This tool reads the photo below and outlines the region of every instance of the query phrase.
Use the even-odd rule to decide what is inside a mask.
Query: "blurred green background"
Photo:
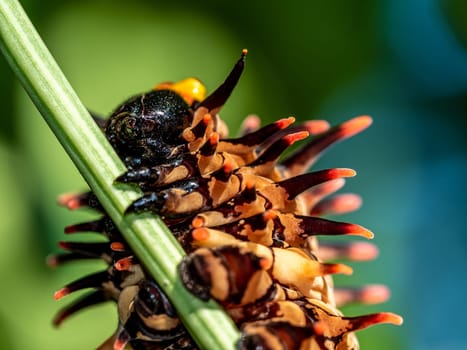
[[[363,224],[375,232],[381,255],[374,263],[354,263],[354,276],[337,279],[343,284],[384,283],[392,288],[392,299],[384,305],[346,308],[345,314],[354,315],[384,310],[402,314],[405,319],[404,327],[378,326],[359,333],[362,349],[467,349],[464,294],[466,289],[467,235],[465,222],[467,185],[466,104],[467,80],[467,4],[460,0],[368,0],[335,2],[291,0],[287,2],[221,2],[212,0],[167,2],[153,1],[52,1],[40,2],[29,0],[22,3],[78,94],[90,110],[106,115],[127,97],[150,88],[158,82],[194,76],[202,79],[211,91],[222,81],[244,47],[249,49],[246,72],[222,114],[234,132],[245,115],[256,112],[265,122],[292,115],[299,120],[326,119],[335,124],[360,114],[371,114],[375,123],[367,132],[331,150],[314,168],[351,167],[359,171],[357,178],[349,180],[346,189],[363,195],[364,204],[360,211],[342,218]],[[65,239],[62,227],[92,217],[92,213],[68,211],[57,206],[55,199],[59,193],[86,189],[86,185],[25,94],[4,60],[0,57],[0,214],[0,349],[92,349],[106,338],[116,327],[115,307],[110,304],[86,311],[68,321],[58,331],[51,326],[52,316],[69,300],[53,301],[53,292],[73,279],[103,267],[98,264],[84,263],[53,270],[45,266],[46,255],[57,250],[57,241]]]

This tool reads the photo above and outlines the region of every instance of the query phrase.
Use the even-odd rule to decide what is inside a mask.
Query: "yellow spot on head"
[[[170,90],[175,92],[181,96],[190,106],[194,102],[200,102],[204,100],[206,96],[206,88],[201,82],[201,81],[195,78],[189,78],[173,83],[167,82],[159,84],[154,87],[154,90]]]

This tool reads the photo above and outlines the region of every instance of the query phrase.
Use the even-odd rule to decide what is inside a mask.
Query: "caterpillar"
[[[242,332],[237,349],[268,349],[272,350],[313,349],[342,350],[359,348],[354,332],[378,323],[402,324],[401,316],[386,312],[354,317],[344,317],[337,307],[350,302],[376,303],[387,299],[387,289],[382,286],[368,286],[360,288],[333,288],[331,274],[351,274],[350,266],[330,261],[337,259],[368,260],[376,256],[376,246],[365,242],[340,243],[318,243],[317,235],[355,235],[372,239],[373,233],[361,225],[324,219],[325,214],[339,214],[358,209],[359,197],[350,194],[332,195],[344,185],[344,178],[355,176],[353,169],[337,168],[306,172],[327,148],[364,130],[371,124],[371,117],[360,116],[331,128],[327,122],[318,119],[294,126],[294,117],[285,118],[261,127],[257,116],[247,116],[242,126],[242,136],[229,139],[227,128],[218,113],[229,97],[244,70],[246,49],[223,83],[207,97],[204,85],[197,79],[189,78],[176,83],[159,83],[151,91],[132,97],[117,108],[108,119],[94,118],[128,170],[115,181],[138,185],[145,194],[132,203],[126,212],[151,212],[159,214],[188,255],[178,267],[182,281],[193,296],[204,300],[213,299],[221,304]],[[53,295],[58,300],[78,290],[91,289],[89,293],[59,311],[53,322],[58,326],[71,315],[89,306],[111,300],[117,303],[119,322],[117,331],[98,348],[120,350],[129,345],[134,349],[198,349],[184,327],[168,297],[147,274],[93,193],[79,193],[59,196],[59,203],[71,210],[88,207],[102,214],[98,220],[66,226],[65,233],[92,232],[103,234],[108,242],[60,242],[59,246],[67,252],[50,256],[49,264],[54,266],[85,259],[101,259],[109,268],[71,282]],[[294,143],[310,136],[312,140],[283,160],[281,154]]]

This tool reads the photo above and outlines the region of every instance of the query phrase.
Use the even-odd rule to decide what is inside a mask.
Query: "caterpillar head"
[[[173,159],[185,151],[187,138],[181,133],[193,123],[194,111],[202,107],[214,117],[227,100],[241,75],[244,65],[244,59],[247,51],[243,49],[241,57],[225,81],[209,96],[205,97],[206,88],[198,79],[189,78],[176,83],[163,83],[158,85],[151,91],[131,98],[118,107],[110,117],[105,127],[105,133],[109,141],[118,154],[129,168],[138,167],[151,164],[160,163],[168,159]]]
[[[193,111],[181,96],[172,90],[155,90],[144,94],[135,96],[124,103],[110,116],[105,132],[108,139],[121,158],[125,160],[128,165],[141,165],[172,157],[174,152],[180,144],[182,131],[191,124]]]

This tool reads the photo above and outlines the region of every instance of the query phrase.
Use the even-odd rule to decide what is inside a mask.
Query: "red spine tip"
[[[330,125],[327,121],[323,120],[312,120],[304,123],[304,125],[307,130],[310,134],[311,135],[316,135],[325,132],[330,129]]]
[[[371,243],[365,242],[355,242],[349,246],[348,251],[348,256],[350,260],[357,261],[366,261],[375,259],[379,253],[377,246]]]
[[[385,302],[390,298],[390,291],[388,287],[384,285],[368,285],[361,290],[360,297],[361,302],[367,304],[377,304]]]
[[[208,113],[203,116],[203,122],[205,126],[206,124],[206,126],[211,122],[212,118],[210,114]]]
[[[70,193],[64,193],[66,194],[62,194],[57,197],[57,203],[62,206],[66,206],[68,202],[69,201],[76,196],[76,194]]]
[[[349,193],[347,194],[343,194],[338,197],[339,198],[336,204],[336,206],[335,210],[340,213],[344,213],[351,212],[357,210],[361,207],[362,203],[362,200],[360,196],[355,194]]]
[[[124,350],[126,346],[127,342],[128,341],[122,341],[118,339],[119,340],[116,340],[113,346],[113,350]]]
[[[342,133],[345,138],[350,137],[364,130],[369,127],[372,123],[372,118],[368,116],[359,116],[341,124],[340,127],[342,131]]]
[[[195,241],[203,241],[208,239],[209,237],[209,231],[205,228],[197,228],[192,231],[192,236]]]
[[[383,314],[382,319],[383,319],[383,323],[388,323],[396,325],[402,325],[403,323],[403,317],[402,317],[399,315],[393,313],[389,313],[389,312],[387,313],[381,313]]]
[[[284,139],[289,145],[291,145],[300,140],[302,140],[308,137],[309,136],[309,132],[307,131],[302,131],[300,132],[299,132],[291,134],[285,136]]]
[[[248,53],[248,49],[244,48],[242,51],[242,56],[246,56]]]
[[[245,184],[245,188],[250,190],[254,188],[256,185],[256,184],[255,180],[251,179],[247,179]]]
[[[350,275],[354,272],[350,266],[342,264],[323,264],[323,269],[325,274],[341,274]]]
[[[322,336],[325,332],[327,327],[325,323],[326,322],[321,321],[317,321],[312,324],[313,332],[315,335]]]
[[[232,161],[228,160],[226,160],[223,166],[223,170],[225,174],[231,174],[234,168],[234,165]]]
[[[349,227],[349,234],[360,236],[361,236],[368,239],[373,239],[374,237],[374,233],[371,231],[367,229],[362,226],[355,224],[350,224]]]
[[[353,177],[357,175],[356,171],[354,169],[346,168],[334,168],[336,169],[331,169],[330,174],[330,178]]]
[[[272,220],[276,218],[277,216],[276,212],[275,212],[272,210],[267,210],[263,215],[263,220],[266,221]]]
[[[355,194],[347,193],[349,194],[340,194],[333,197],[325,199],[312,208],[311,214],[314,216],[330,215],[336,215],[348,213],[357,210],[361,207],[362,201],[361,197]]]
[[[357,327],[357,329],[363,329],[368,327],[374,325],[385,323],[397,325],[401,325],[403,322],[403,318],[396,314],[388,312],[382,312],[374,314],[357,317],[355,318]]]
[[[78,194],[68,193],[59,196],[57,199],[58,204],[65,207],[70,210],[74,210],[79,208],[84,204],[82,204]]]
[[[130,339],[130,337],[128,333],[123,329],[117,334],[117,335],[116,339],[113,345],[113,350],[124,350]]]
[[[59,300],[65,296],[69,294],[70,294],[70,290],[67,288],[65,287],[58,290],[54,293],[54,298],[55,300]]]
[[[213,132],[209,139],[210,141],[211,146],[216,146],[218,144],[219,140],[219,134],[217,132]]]
[[[115,262],[114,266],[116,270],[121,271],[125,271],[129,269],[132,264],[132,258],[130,257],[125,257],[127,258],[123,258]]]
[[[287,127],[295,122],[295,118],[293,117],[287,117],[289,118],[284,118],[277,121],[275,123],[279,129],[283,129]]]
[[[67,208],[71,210],[75,210],[81,207],[81,202],[80,200],[75,198],[67,202]]]
[[[272,264],[272,262],[267,258],[261,258],[259,261],[259,266],[260,266],[262,270],[269,270],[271,268]]]
[[[204,226],[205,224],[205,219],[201,217],[197,216],[192,220],[192,224],[193,228],[199,228]]]
[[[110,245],[111,250],[118,252],[120,252],[125,251],[125,245],[121,242],[112,242]]]
[[[243,134],[253,132],[259,129],[260,127],[261,122],[259,117],[255,115],[248,115],[242,123],[241,130],[243,130]]]

